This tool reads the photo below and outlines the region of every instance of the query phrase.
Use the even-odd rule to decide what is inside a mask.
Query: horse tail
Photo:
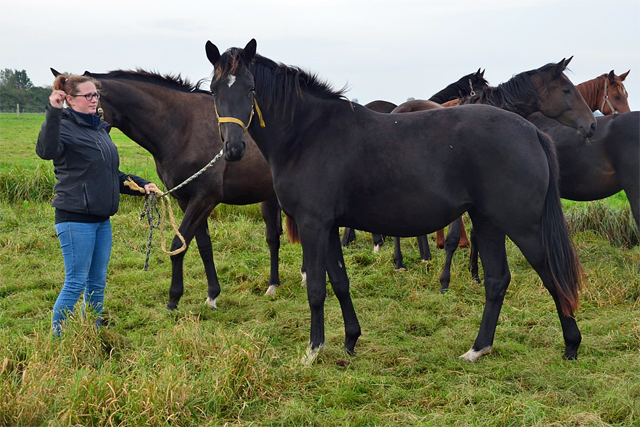
[[[541,238],[545,253],[545,264],[551,273],[554,286],[559,298],[559,302],[562,313],[567,316],[572,316],[579,306],[579,291],[581,287],[583,275],[583,270],[565,220],[560,199],[559,182],[559,167],[554,142],[550,137],[537,129],[539,141],[544,150],[548,160],[550,174],[547,194],[544,203],[541,227]]]
[[[292,243],[301,243],[297,224],[294,219],[287,215],[286,218],[287,229],[287,233],[289,238]]]

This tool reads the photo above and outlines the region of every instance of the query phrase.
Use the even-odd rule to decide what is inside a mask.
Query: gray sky
[[[0,69],[25,70],[35,86],[52,85],[51,67],[63,72],[81,73],[140,68],[165,74],[179,74],[193,82],[210,76],[212,68],[205,56],[204,43],[210,39],[222,52],[230,47],[243,47],[252,37],[258,41],[258,53],[273,60],[300,67],[315,73],[338,89],[349,85],[348,97],[363,103],[378,99],[401,103],[410,97],[427,98],[462,76],[481,68],[486,69],[485,76],[494,87],[515,75],[574,55],[568,75],[574,85],[614,70],[617,75],[632,69],[625,82],[632,111],[640,109],[640,0],[539,0],[527,1],[505,0],[326,0],[317,2],[294,0],[181,0],[109,0],[101,2],[75,1],[0,0]]]

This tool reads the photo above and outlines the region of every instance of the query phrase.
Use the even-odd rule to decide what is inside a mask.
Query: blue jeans
[[[69,222],[57,223],[55,227],[61,247],[65,266],[65,282],[53,308],[52,328],[54,336],[59,336],[63,322],[73,310],[80,297],[84,294],[83,310],[88,306],[98,314],[98,327],[100,323],[106,284],[107,269],[110,257],[112,244],[112,234],[110,220],[99,223],[87,223]]]

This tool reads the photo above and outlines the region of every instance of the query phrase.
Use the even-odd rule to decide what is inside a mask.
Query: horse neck
[[[171,129],[166,123],[180,121],[180,116],[185,116],[184,108],[172,108],[173,103],[169,101],[173,97],[149,93],[136,85],[122,85],[103,83],[106,87],[104,99],[109,102],[114,113],[114,123],[110,123],[119,129],[127,136],[150,153],[157,161],[174,156],[180,147],[171,140]],[[150,109],[150,106],[159,106],[163,107]]]
[[[458,82],[456,82],[449,85],[445,88],[432,96],[427,100],[441,104],[457,98],[459,99],[461,92],[463,96],[469,94],[469,88],[464,89]]]
[[[468,104],[485,104],[490,105],[509,111],[513,112],[525,118],[539,110],[535,99],[528,99],[523,96],[512,96],[508,95],[504,88],[500,86],[486,88],[479,94],[463,98],[460,103],[461,105]]]
[[[598,77],[579,84],[576,87],[582,96],[589,107],[593,111],[599,110],[600,106],[599,104],[599,100],[602,100],[604,96],[604,79],[607,77],[603,75]]]

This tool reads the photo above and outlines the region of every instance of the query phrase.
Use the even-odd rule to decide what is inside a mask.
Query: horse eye
[[[568,89],[564,89],[563,91],[565,94],[569,94],[572,92]]]

